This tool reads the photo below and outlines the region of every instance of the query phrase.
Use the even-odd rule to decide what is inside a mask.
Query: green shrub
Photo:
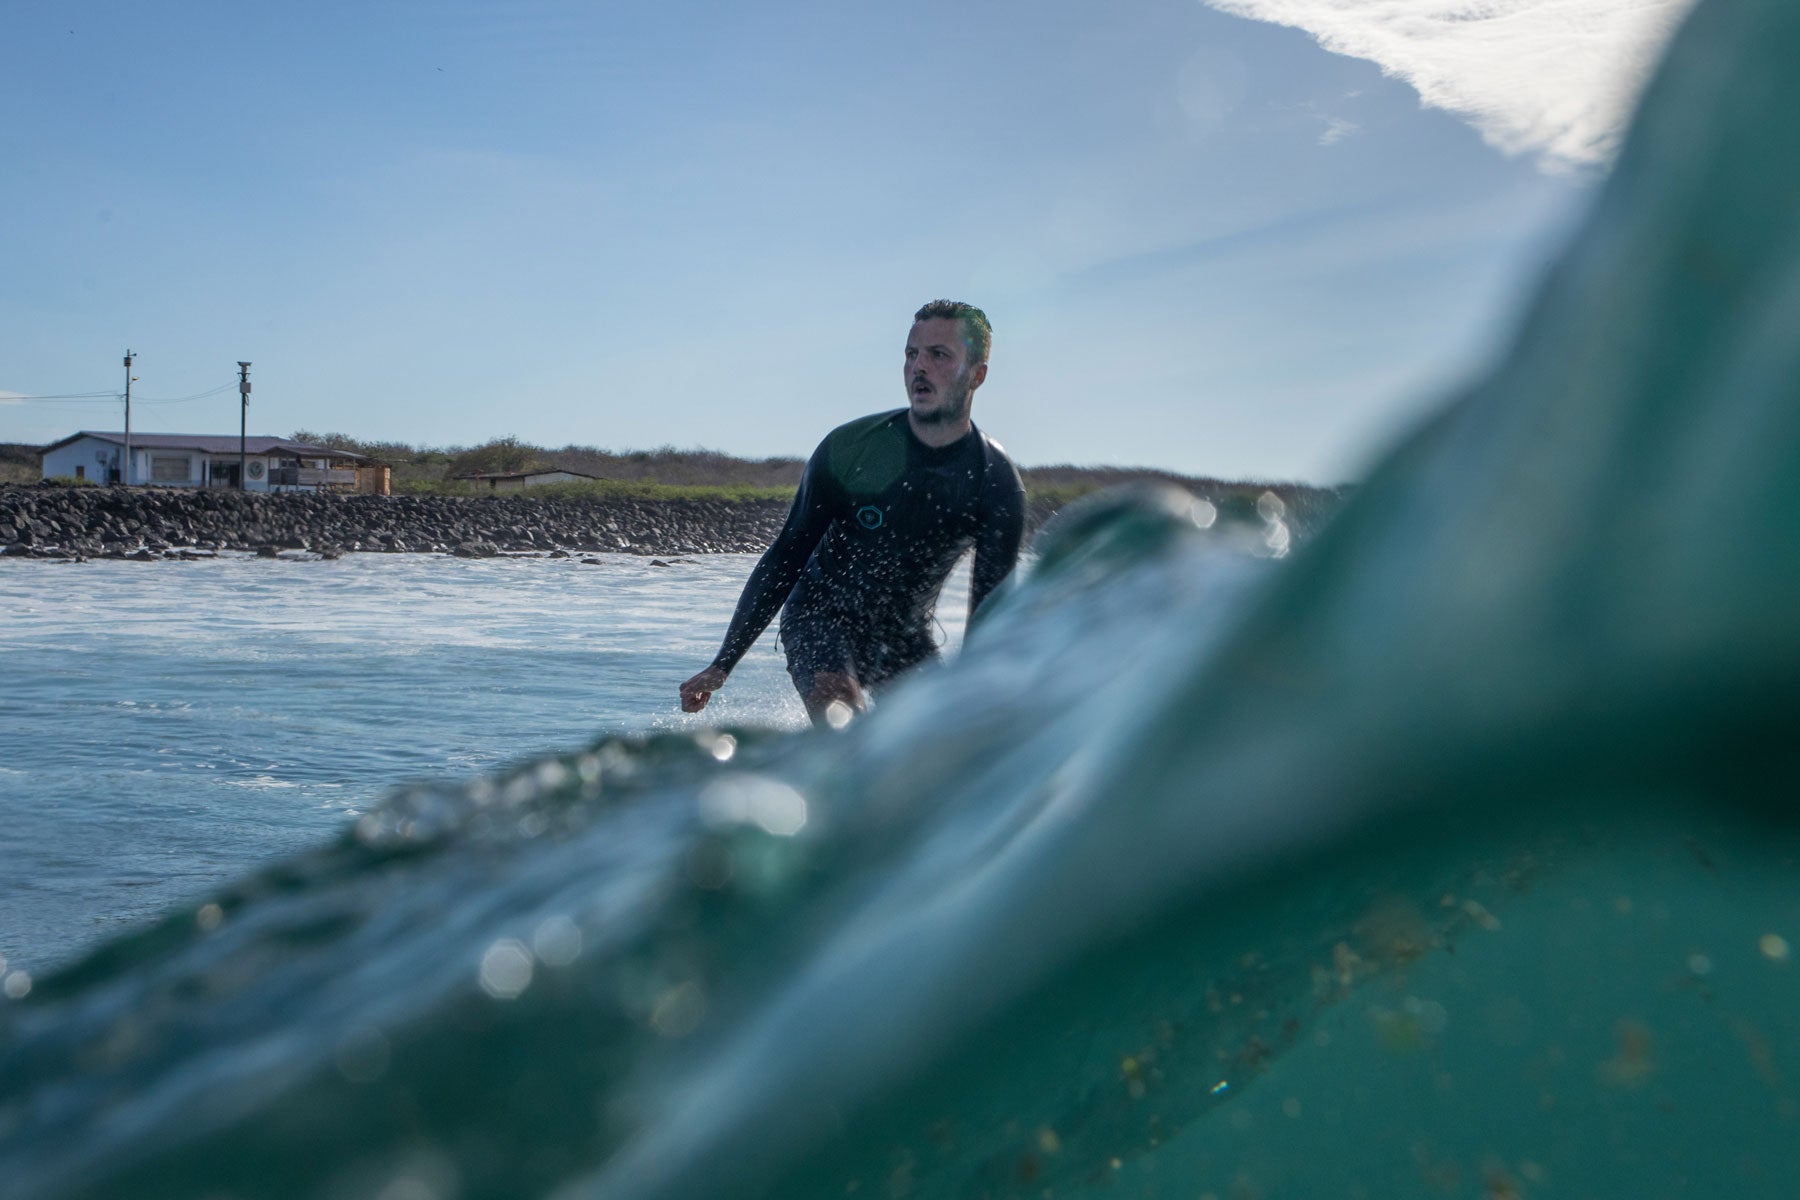
[[[795,490],[787,487],[762,487],[746,485],[676,485],[634,480],[595,480],[554,483],[523,489],[494,491],[486,485],[464,480],[413,480],[396,481],[393,486],[395,494],[420,496],[489,497],[523,496],[573,500],[592,499],[604,500],[707,501],[730,503],[790,502]]]

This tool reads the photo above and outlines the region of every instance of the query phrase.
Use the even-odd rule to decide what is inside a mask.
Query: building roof
[[[217,454],[238,454],[241,440],[236,436],[162,433],[133,433],[131,439],[134,449],[192,450]],[[366,461],[363,456],[348,451],[332,449],[271,436],[248,436],[242,440],[245,453],[261,455],[278,452],[296,455],[319,456]],[[84,438],[90,438],[124,446],[124,432],[81,431],[44,447],[38,453],[43,455]]]
[[[530,471],[516,472],[478,472],[459,476],[455,478],[484,481],[510,481],[523,480],[540,476],[557,474],[574,476],[578,478],[599,480],[603,477],[564,468],[548,467]]]

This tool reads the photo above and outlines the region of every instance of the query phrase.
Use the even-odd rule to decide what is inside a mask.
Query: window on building
[[[187,483],[191,478],[191,459],[186,456],[168,456],[154,455],[151,459],[151,481],[159,483]]]

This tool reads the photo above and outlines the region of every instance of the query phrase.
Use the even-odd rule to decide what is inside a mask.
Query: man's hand
[[[728,676],[726,671],[716,666],[710,666],[680,685],[681,708],[684,712],[693,713],[701,711],[708,703],[713,693],[723,686]]]

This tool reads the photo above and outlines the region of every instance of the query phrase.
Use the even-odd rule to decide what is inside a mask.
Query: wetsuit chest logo
[[[864,529],[873,530],[883,527],[885,521],[883,510],[875,505],[865,505],[856,512],[856,519]]]

